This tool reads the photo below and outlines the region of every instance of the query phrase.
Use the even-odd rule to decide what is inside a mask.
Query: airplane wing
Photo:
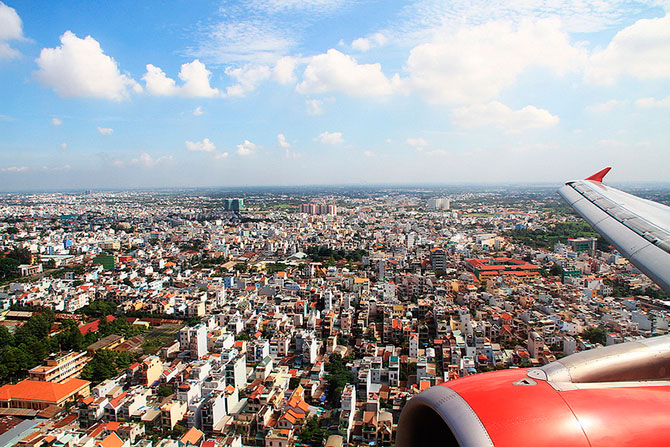
[[[612,169],[608,167],[584,180],[567,182],[558,192],[580,215],[639,269],[666,291],[670,293],[670,207],[659,203],[637,197],[606,185],[602,183],[603,177]]]

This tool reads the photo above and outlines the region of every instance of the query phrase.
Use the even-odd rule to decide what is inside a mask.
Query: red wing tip
[[[605,176],[612,168],[611,167],[607,167],[602,170],[586,178],[585,180],[589,180],[597,182],[602,182],[602,181]]]

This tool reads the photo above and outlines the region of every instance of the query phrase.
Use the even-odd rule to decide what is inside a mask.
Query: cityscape
[[[368,445],[393,446],[400,411],[409,398],[438,383],[492,370],[541,366],[576,352],[667,333],[670,298],[571,211],[551,188],[525,187],[393,188],[304,188],[285,193],[277,189],[238,190],[235,198],[213,190],[4,194],[0,203],[2,260],[0,378],[0,412],[5,446],[221,446]],[[668,201],[668,189],[645,190],[649,198]]]
[[[0,0],[0,446],[17,447],[614,447],[670,445],[670,180],[670,0],[497,0],[156,0],[107,2]]]

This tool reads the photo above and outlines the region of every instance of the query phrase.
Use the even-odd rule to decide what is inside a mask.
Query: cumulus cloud
[[[340,144],[344,141],[342,136],[342,132],[331,132],[325,131],[319,135],[316,139],[316,141],[326,144],[333,145]]]
[[[428,144],[426,140],[422,138],[407,138],[406,143],[411,146],[418,149],[426,147]]]
[[[173,159],[172,155],[167,155],[156,158],[145,152],[139,155],[139,157],[130,160],[130,165],[135,166],[146,169],[150,169],[162,164],[168,163],[172,161]]]
[[[290,143],[286,140],[286,137],[282,134],[278,134],[277,137],[278,145],[282,148],[288,148],[290,147]]]
[[[35,60],[39,68],[35,73],[36,79],[43,85],[52,89],[62,97],[90,97],[108,99],[118,101],[128,97],[130,90],[137,92],[141,91],[141,86],[127,75],[121,73],[115,60],[104,53],[99,43],[90,36],[80,39],[71,31],[67,31],[60,37],[61,45],[55,48],[45,48],[41,50],[40,56]]]
[[[371,151],[367,150],[369,151],[364,151],[363,154],[366,157],[370,158],[375,156],[375,153]]]
[[[585,50],[571,45],[568,35],[561,30],[561,22],[555,18],[535,21],[524,21],[517,25],[506,22],[489,22],[483,25],[462,28],[455,32],[448,30],[437,32],[430,42],[419,45],[411,50],[406,65],[409,76],[403,83],[409,90],[417,92],[430,103],[458,104],[488,101],[498,95],[503,89],[512,85],[520,74],[530,67],[546,68],[559,75],[578,70],[582,67],[586,56]]]
[[[2,2],[0,2],[0,60],[5,59],[10,59],[19,56],[20,52],[9,45],[9,41],[14,40],[24,40],[21,19],[14,8],[8,6]]]
[[[623,29],[616,34],[605,49],[594,52],[590,58],[585,75],[585,80],[590,83],[611,85],[620,77],[625,75],[640,79],[665,79],[670,78],[670,13],[663,18],[643,19],[639,20],[632,25]]]
[[[260,147],[255,144],[249,141],[250,140],[246,140],[241,144],[237,145],[237,153],[242,156],[245,156],[250,155],[256,151],[256,150]]]
[[[214,158],[217,159],[223,159],[228,158],[229,154],[228,152],[224,152],[222,153],[218,153],[214,154]]]
[[[186,141],[185,146],[186,150],[192,152],[212,152],[216,150],[215,144],[207,138],[205,138],[201,141]]]
[[[297,61],[294,57],[286,56],[279,59],[274,66],[272,74],[274,79],[281,84],[287,84],[297,81],[294,73]]]
[[[98,132],[102,135],[110,135],[113,133],[113,129],[112,128],[98,127],[97,128]]]
[[[195,116],[200,116],[204,113],[201,106],[199,106],[195,108],[192,113]]]
[[[385,45],[388,41],[387,37],[381,33],[376,33],[366,38],[359,38],[354,40],[351,45],[352,49],[361,52],[367,52],[372,48],[381,46]]]
[[[211,73],[202,62],[197,59],[189,63],[182,64],[180,71],[178,75],[182,82],[182,86],[177,86],[176,81],[168,76],[158,67],[151,64],[145,66],[147,71],[142,78],[145,82],[146,89],[149,94],[159,96],[172,96],[177,95],[185,97],[211,97],[220,95],[220,90],[211,87],[210,82]]]
[[[608,113],[612,111],[615,107],[627,104],[628,101],[612,99],[608,101],[586,107],[587,111],[598,113]]]
[[[60,119],[56,117],[55,117],[51,119],[51,124],[55,126],[59,126],[63,124],[63,121]]]
[[[641,98],[635,101],[635,105],[639,108],[670,108],[670,96],[662,99],[658,99],[651,97]]]
[[[60,143],[59,146],[61,150],[66,150],[67,148],[67,144],[63,142],[64,143]]]
[[[272,74],[268,66],[253,66],[245,65],[247,66],[236,68],[226,68],[226,74],[236,80],[237,84],[230,86],[226,89],[226,96],[243,96],[247,93],[253,91],[263,81],[269,78]]]
[[[454,124],[464,128],[472,128],[488,126],[492,126],[503,129],[507,132],[517,132],[524,129],[541,128],[546,128],[556,126],[559,122],[559,117],[552,114],[546,110],[530,105],[518,110],[514,110],[497,101],[494,101],[487,104],[479,104],[455,109],[452,113],[451,117]]]
[[[325,53],[311,57],[303,73],[302,80],[296,87],[297,92],[303,94],[314,94],[330,92],[340,92],[354,96],[385,96],[393,93],[397,78],[389,80],[382,71],[380,63],[368,64],[359,64],[353,57],[346,55],[335,49],[330,49]]]

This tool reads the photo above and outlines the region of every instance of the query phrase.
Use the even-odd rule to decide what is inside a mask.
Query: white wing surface
[[[670,207],[626,193],[603,184],[602,179],[611,168],[607,168],[584,180],[568,182],[558,192],[581,216],[637,267],[667,292],[670,292]]]

